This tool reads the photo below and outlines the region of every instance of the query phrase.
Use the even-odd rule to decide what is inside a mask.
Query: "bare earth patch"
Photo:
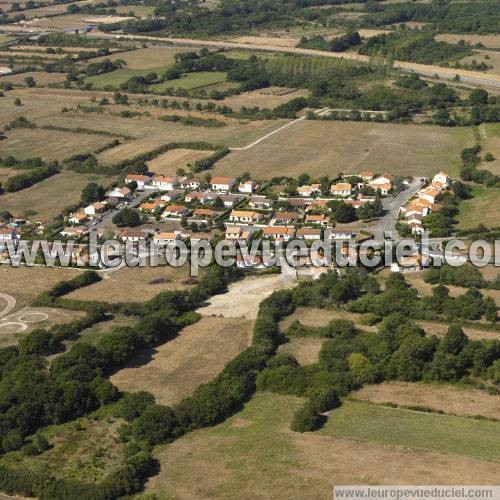
[[[235,283],[231,284],[227,293],[214,296],[208,300],[208,305],[198,309],[199,313],[205,316],[219,315],[227,318],[242,317],[249,319],[256,319],[260,302],[275,291],[291,287],[295,284],[284,281],[281,275],[271,275],[263,277],[251,277]]]
[[[380,384],[367,385],[358,391],[351,394],[354,399],[371,401],[377,403],[393,403],[404,406],[420,406],[442,411],[456,415],[473,416],[481,415],[487,417],[500,418],[500,398],[475,389],[464,389],[446,385],[435,385],[401,382],[385,382]]]
[[[144,390],[151,392],[159,403],[168,405],[177,403],[191,394],[200,384],[209,382],[219,373],[226,364],[250,344],[253,322],[239,318],[223,318],[203,317],[200,321],[183,329],[179,336],[150,352],[143,352],[126,367],[114,374],[110,381],[121,390],[134,391]]]
[[[500,332],[491,331],[476,329],[464,326],[462,328],[465,334],[472,340],[479,340],[483,339],[488,340],[500,340]],[[441,323],[437,323],[429,321],[416,321],[428,334],[433,335],[440,337],[444,336],[446,334],[449,325]]]

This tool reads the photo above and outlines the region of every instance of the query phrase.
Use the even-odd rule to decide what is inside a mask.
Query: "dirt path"
[[[8,314],[15,308],[16,302],[15,298],[10,295],[0,292],[0,299],[1,299],[6,302],[6,304],[4,308],[0,312],[0,318],[2,318]]]

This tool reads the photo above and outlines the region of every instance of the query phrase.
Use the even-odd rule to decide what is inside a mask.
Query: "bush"
[[[144,391],[138,391],[140,392],[126,394],[121,400],[118,405],[119,415],[127,421],[131,421],[143,414],[146,408],[154,404],[155,400],[154,396],[148,392]]]
[[[317,412],[311,403],[307,402],[305,405],[298,409],[295,413],[290,427],[292,431],[297,432],[308,432],[316,430],[320,428],[324,421],[324,417]]]
[[[32,443],[26,443],[21,449],[22,454],[26,456],[34,456],[40,453],[37,447]]]

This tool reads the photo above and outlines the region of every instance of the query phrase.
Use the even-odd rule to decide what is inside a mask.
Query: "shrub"
[[[324,417],[318,413],[312,405],[308,401],[305,405],[298,409],[295,413],[290,427],[292,431],[297,432],[308,432],[316,430],[321,427],[321,426],[324,421]]]

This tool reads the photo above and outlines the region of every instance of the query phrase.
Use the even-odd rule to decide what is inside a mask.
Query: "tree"
[[[333,212],[332,216],[334,220],[340,223],[347,223],[355,221],[357,218],[356,210],[352,205],[348,205],[342,202],[341,202]]]
[[[139,226],[142,222],[141,217],[138,211],[134,209],[130,208],[124,208],[113,216],[112,222],[118,226],[125,226],[134,227]]]
[[[16,98],[14,102],[14,105],[17,106],[22,106],[22,103],[20,98]]]
[[[150,393],[145,391],[138,391],[140,392],[126,394],[120,401],[118,405],[120,414],[126,421],[132,421],[140,416],[145,410],[149,406],[153,405],[155,402],[154,396]]]
[[[172,440],[175,434],[175,430],[179,425],[174,411],[169,407],[157,405],[151,405],[146,408],[141,416],[136,419],[133,423],[133,433],[136,439],[147,443],[153,445],[161,443],[166,443]]]
[[[86,185],[83,189],[81,195],[81,199],[82,203],[92,203],[103,199],[105,195],[105,188],[101,185],[95,182],[91,182]]]
[[[487,320],[493,323],[497,322],[497,307],[495,302],[493,298],[489,297],[486,297],[483,302],[484,308],[484,315]]]
[[[27,87],[34,87],[36,86],[36,82],[34,78],[32,76],[28,76],[27,78],[26,76],[24,80]]]
[[[488,93],[486,90],[482,89],[474,89],[469,95],[469,103],[474,106],[477,105],[487,104],[488,102]]]
[[[468,342],[468,338],[463,331],[460,325],[454,324],[456,325],[450,325],[445,336],[443,338],[439,346],[440,351],[447,353],[456,355],[460,353],[467,343]]]
[[[376,374],[376,369],[372,362],[364,355],[360,353],[353,353],[349,355],[348,362],[350,371],[352,372],[357,382],[361,384],[368,383],[372,383],[375,381],[377,373]]]
[[[297,432],[309,432],[318,429],[321,425],[324,419],[315,409],[309,402],[297,410],[294,416],[290,427],[292,431]]]
[[[50,445],[46,438],[44,437],[40,434],[36,434],[33,440],[34,445],[36,446],[39,452],[47,451],[50,447]]]

